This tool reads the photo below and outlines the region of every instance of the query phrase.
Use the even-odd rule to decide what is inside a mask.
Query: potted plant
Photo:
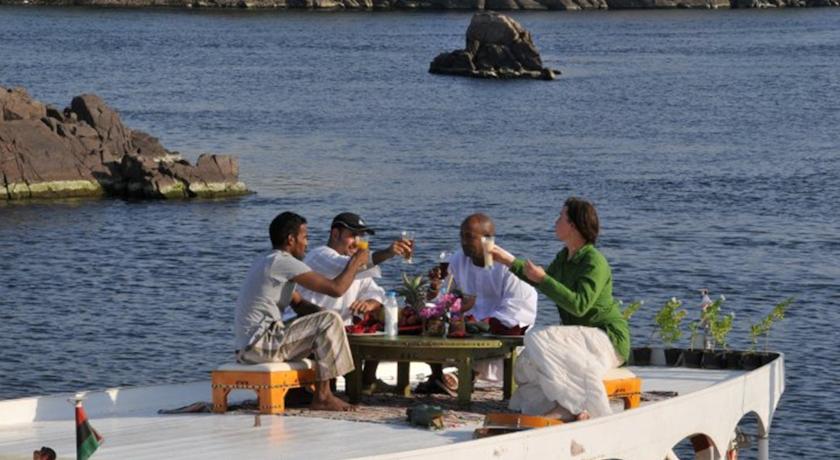
[[[650,365],[651,347],[636,347],[631,350],[630,359],[630,364],[637,365]],[[629,322],[630,318],[644,305],[644,301],[642,300],[635,301],[628,305],[627,307],[623,308],[623,301],[619,300],[619,307],[622,308],[622,315],[625,320]]]
[[[727,354],[728,346],[727,337],[732,328],[735,314],[721,315],[721,307],[726,298],[722,295],[710,305],[705,308],[701,316],[701,323],[707,325],[709,333],[713,339],[712,350],[704,350],[701,364],[703,368],[713,368],[717,369],[727,367]],[[718,346],[722,347],[723,351],[717,351]]]
[[[786,311],[795,300],[792,298],[788,298],[776,304],[769,314],[756,324],[751,325],[750,330],[751,345],[747,352],[741,356],[741,367],[747,370],[751,370],[761,366],[772,360],[770,355],[767,351],[770,332],[774,323],[784,319]],[[761,337],[764,337],[764,353],[757,353],[758,343]]]
[[[683,356],[683,362],[686,367],[693,368],[699,368],[701,365],[703,350],[694,348],[699,336],[699,331],[702,321],[700,318],[698,320],[690,323],[689,326],[690,335],[689,342],[689,349],[684,351]]]
[[[682,335],[681,324],[687,312],[681,309],[683,303],[674,296],[666,302],[662,308],[656,315],[654,319],[658,329],[653,333],[659,335],[665,348],[653,348],[651,356],[651,364],[656,365],[675,365],[679,358],[681,350],[671,348],[672,345],[680,339]]]

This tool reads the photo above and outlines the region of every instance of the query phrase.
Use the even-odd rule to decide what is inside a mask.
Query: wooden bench
[[[617,368],[609,371],[604,378],[603,381],[609,399],[624,399],[625,410],[638,407],[641,401],[641,378],[637,377],[634,373],[625,368]]]
[[[284,411],[286,393],[291,389],[316,383],[316,376],[315,363],[309,359],[295,362],[287,362],[267,363],[250,365],[244,364],[226,364],[211,372],[211,379],[213,403],[213,413],[224,413],[227,409],[227,401],[230,391],[240,389],[254,390],[257,394],[260,413],[265,414],[278,414]]]

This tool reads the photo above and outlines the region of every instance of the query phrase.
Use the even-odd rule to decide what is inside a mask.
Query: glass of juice
[[[413,255],[415,248],[415,235],[413,231],[405,230],[401,232],[401,239],[409,244],[410,249],[404,256],[403,262],[407,264],[414,264]]]
[[[366,235],[362,235],[356,236],[356,247],[361,250],[368,250],[369,248],[369,236],[365,234]]]

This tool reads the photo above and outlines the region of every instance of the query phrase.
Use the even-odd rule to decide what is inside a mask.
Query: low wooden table
[[[394,361],[398,362],[397,393],[407,396],[412,395],[409,383],[409,366],[411,362],[425,362],[456,366],[459,374],[458,403],[466,407],[470,404],[473,389],[472,374],[472,365],[475,360],[501,358],[504,362],[504,398],[508,400],[515,389],[513,374],[515,362],[515,348],[523,344],[522,336],[485,336],[479,335],[468,338],[452,338],[413,336],[404,336],[388,337],[381,335],[347,335],[355,365],[355,370],[347,376],[347,393],[352,403],[357,403],[361,397],[363,363],[368,360],[379,361]]]

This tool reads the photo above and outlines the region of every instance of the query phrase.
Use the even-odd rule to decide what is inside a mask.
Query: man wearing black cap
[[[33,451],[33,460],[56,460],[57,456],[56,452],[52,449],[44,446],[39,450]]]
[[[351,325],[353,316],[363,316],[369,312],[374,312],[380,309],[385,299],[385,291],[373,280],[382,276],[377,265],[392,257],[405,254],[411,250],[407,242],[400,240],[395,240],[385,249],[372,253],[369,268],[357,274],[351,285],[341,297],[333,297],[298,286],[298,291],[303,299],[324,309],[334,311],[340,314],[346,325]],[[326,277],[334,277],[346,266],[348,261],[359,249],[358,238],[364,235],[374,235],[375,231],[357,214],[346,212],[338,215],[333,219],[327,244],[316,248],[307,253],[304,262],[315,271]],[[387,389],[384,383],[376,379],[377,362],[367,361],[363,373],[363,382],[366,391],[370,392],[382,389]],[[291,309],[287,309],[284,320],[295,316]]]

